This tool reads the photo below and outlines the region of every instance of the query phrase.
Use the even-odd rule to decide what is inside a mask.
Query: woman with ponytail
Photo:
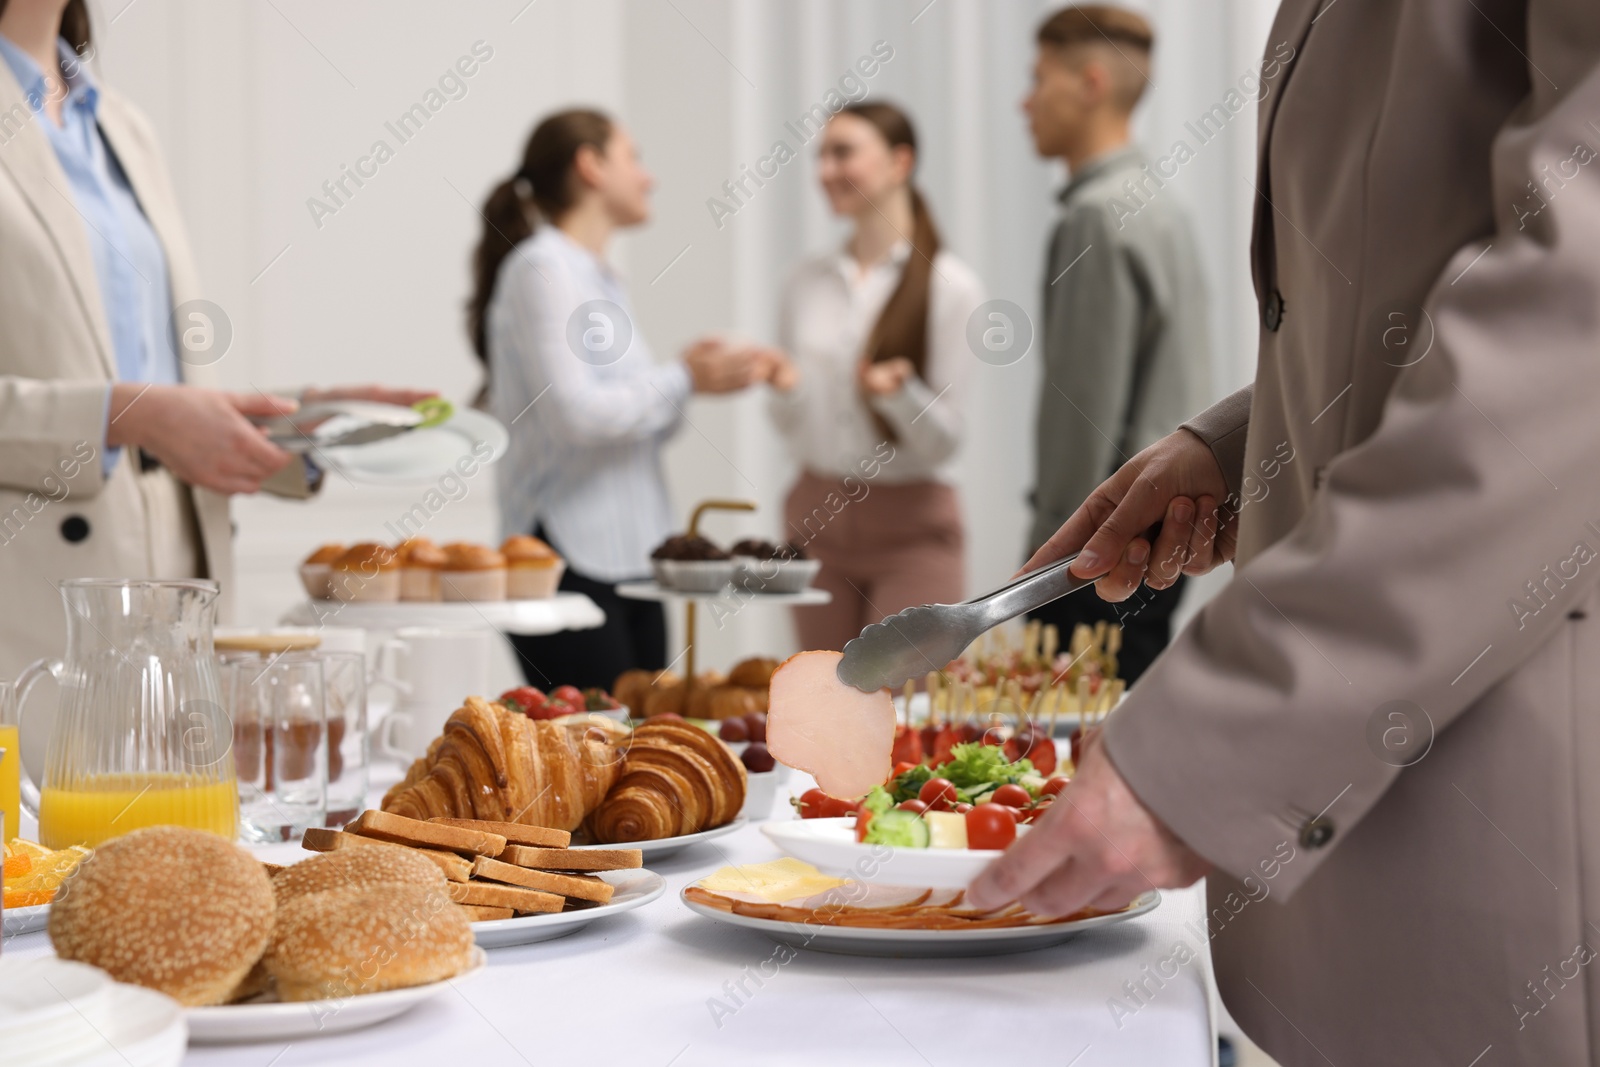
[[[789,536],[823,564],[817,583],[833,595],[830,605],[795,609],[800,642],[807,649],[839,649],[867,624],[913,604],[960,601],[964,595],[963,524],[956,490],[940,475],[961,444],[964,372],[974,357],[966,341],[967,320],[985,297],[975,273],[943,248],[923,196],[911,182],[918,154],[913,126],[903,111],[884,102],[847,106],[828,123],[821,139],[819,181],[834,213],[850,219],[854,230],[842,249],[801,264],[782,302],[780,333],[786,356],[773,364],[772,414],[802,469],[785,505]]]
[[[618,598],[616,584],[649,575],[649,552],[675,529],[660,459],[661,446],[679,428],[689,394],[734,392],[768,376],[767,354],[706,339],[693,344],[679,360],[658,364],[637,327],[625,286],[605,258],[613,233],[648,221],[651,177],[638,160],[633,141],[619,124],[595,110],[573,109],[548,116],[533,129],[516,170],[493,190],[482,209],[485,227],[473,258],[474,290],[468,305],[469,330],[475,350],[487,367],[487,406],[511,431],[509,454],[496,467],[504,535],[533,534],[549,542],[568,562],[560,588],[587,593],[607,615],[601,629],[513,639],[530,683],[609,687],[623,669],[665,667],[665,624],[660,605]]]

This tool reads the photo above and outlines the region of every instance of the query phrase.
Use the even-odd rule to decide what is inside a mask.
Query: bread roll
[[[728,673],[728,683],[740,686],[763,689],[767,688],[773,673],[780,664],[776,659],[761,657],[752,657],[739,662]]]
[[[664,685],[652,688],[646,697],[643,710],[644,717],[670,712],[680,715],[684,715],[689,686],[684,681],[679,681],[669,686]]]
[[[203,831],[163,826],[137,830],[103,844],[64,881],[50,910],[49,933],[58,956],[100,967],[116,980],[160,991],[189,1007],[222,1003],[234,995],[269,944],[273,934],[274,899],[272,882],[260,862],[232,843]]]
[[[316,855],[287,867],[271,881],[278,907],[306,894],[355,886],[403,884],[431,887],[443,893],[447,880],[439,866],[413,849],[398,845],[382,843],[370,847],[350,848]]]
[[[715,687],[708,691],[708,714],[703,717],[718,720],[743,716],[760,709],[756,696],[757,690],[740,685],[727,683]]]
[[[278,910],[276,930],[264,962],[276,982],[279,999],[287,1002],[339,998],[425,984],[455,976],[471,964],[474,942],[469,921],[444,892],[423,885],[393,884],[340,888],[305,894],[283,904]],[[351,855],[366,854],[368,850],[352,851]]]

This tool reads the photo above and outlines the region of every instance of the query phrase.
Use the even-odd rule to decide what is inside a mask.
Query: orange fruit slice
[[[31,907],[50,903],[55,894],[55,890],[19,890],[8,887],[3,890],[3,907],[7,909]]]
[[[33,860],[25,854],[19,853],[13,855],[7,855],[3,863],[3,879],[7,882],[15,881],[29,874],[33,867]]]

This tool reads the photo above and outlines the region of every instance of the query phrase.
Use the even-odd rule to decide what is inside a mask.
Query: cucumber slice
[[[431,397],[419,401],[412,405],[413,409],[424,416],[423,421],[417,424],[416,429],[429,428],[439,425],[449,420],[454,414],[454,406],[449,400],[442,397]]]
[[[864,843],[885,845],[893,847],[928,848],[930,839],[930,829],[920,816],[912,812],[894,809],[889,811],[874,815],[866,830]]]

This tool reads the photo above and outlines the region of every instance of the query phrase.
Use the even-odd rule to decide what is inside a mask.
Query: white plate
[[[848,955],[910,958],[987,956],[1036,950],[1060,944],[1090,929],[1125,921],[1150,912],[1160,904],[1160,894],[1152,889],[1120,912],[1075,921],[1036,926],[970,930],[912,930],[841,927],[789,922],[737,915],[679,896],[689,909],[712,920],[757,931],[791,947]]]
[[[5,909],[3,913],[3,934],[8,937],[44,930],[47,924],[50,907],[49,903],[31,907]]]
[[[541,635],[568,630],[597,628],[605,622],[604,612],[589,598],[582,593],[559,592],[549,598],[472,602],[340,602],[336,600],[300,600],[281,620],[286,625],[317,627],[331,625],[388,630],[417,626],[447,629],[491,629],[519,635]]]
[[[744,827],[748,821],[742,813],[731,822],[723,826],[692,834],[652,840],[571,846],[575,848],[635,848],[641,850],[646,861],[667,858],[693,845],[732,833]]]
[[[0,1046],[7,1064],[71,1064],[78,1067],[177,1067],[187,1045],[187,1030],[180,1005],[161,993],[114,982],[100,969],[48,955],[25,960],[0,960]]]
[[[665,880],[645,868],[618,871],[598,872],[601,878],[616,887],[611,902],[601,906],[557,913],[529,915],[508,919],[473,922],[472,929],[478,946],[486,949],[528,944],[562,937],[582,929],[591,922],[641,907],[660,897],[665,890]]]
[[[881,858],[884,846],[856,843],[854,816],[832,818],[798,819],[765,823],[760,829],[783,853],[811,864],[826,874],[892,885],[953,889],[965,888],[986,866],[1003,853],[999,850],[891,848],[887,858]],[[1019,838],[1030,830],[1029,825],[1017,826]],[[870,878],[862,873],[875,869]]]
[[[450,473],[462,477],[455,464],[466,457],[480,467],[492,464],[504,455],[509,441],[508,431],[496,418],[475,409],[458,405],[448,421],[434,427],[415,430],[366,445],[315,449],[312,453],[313,460],[357,482],[384,485],[405,485],[432,482]]]
[[[393,1018],[418,1003],[447,991],[450,985],[484,968],[487,958],[482,948],[474,947],[472,961],[464,971],[451,978],[428,984],[337,999],[284,1003],[271,1001],[187,1009],[186,1015],[192,1044],[221,1044],[266,1041],[280,1042],[354,1030]]]

